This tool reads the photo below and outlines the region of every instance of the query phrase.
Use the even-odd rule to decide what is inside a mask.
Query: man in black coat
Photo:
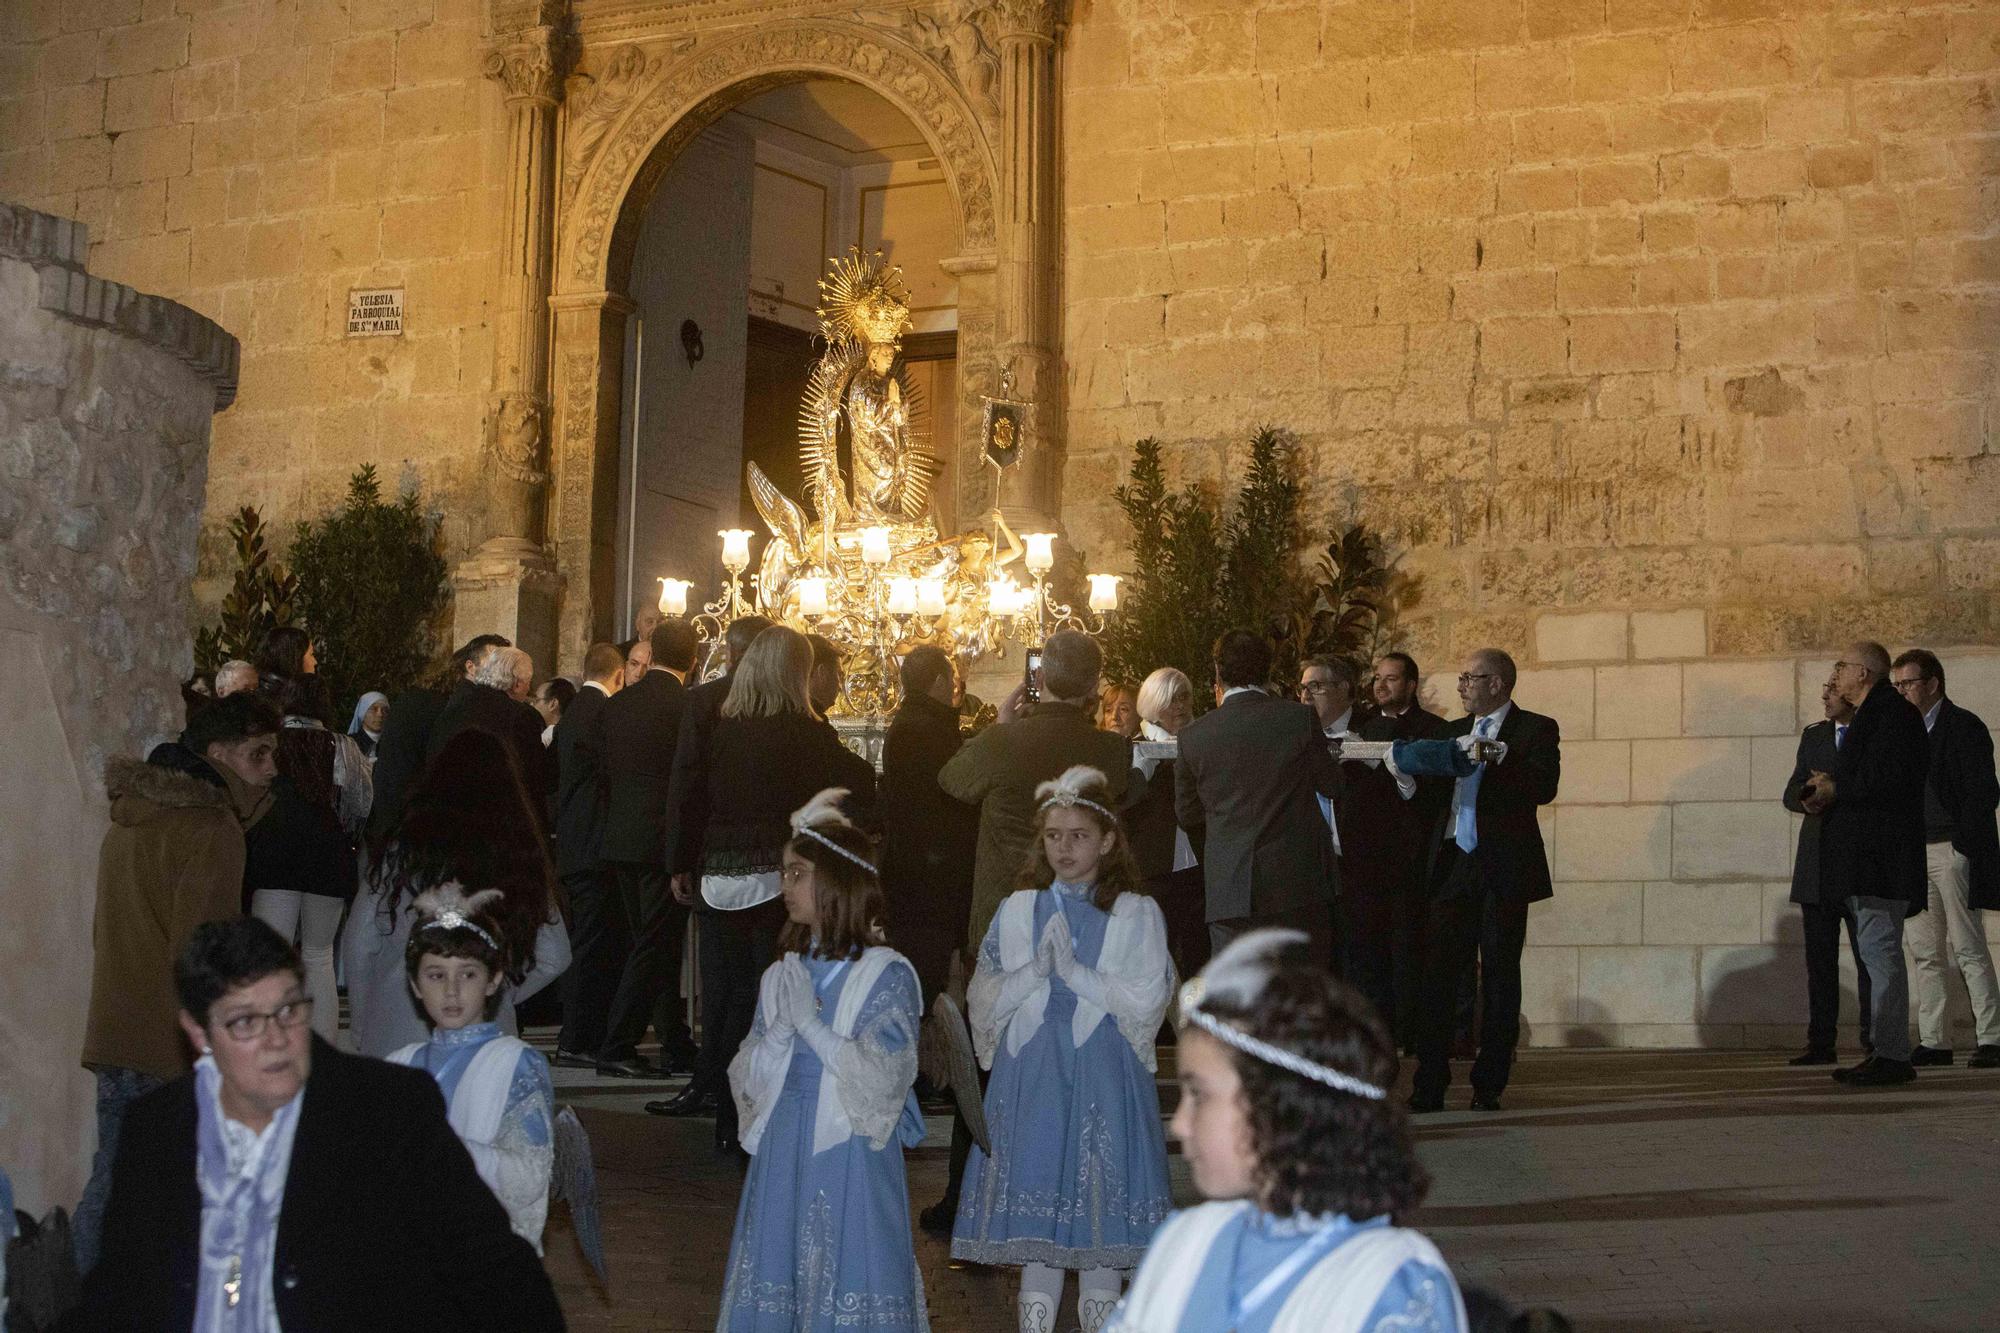
[[[1798,833],[1790,901],[1800,904],[1808,988],[1808,1034],[1806,1051],[1788,1062],[1798,1066],[1837,1063],[1837,1032],[1840,997],[1838,953],[1842,923],[1846,927],[1856,967],[1860,1034],[1864,1051],[1872,1049],[1870,1030],[1870,984],[1851,910],[1821,901],[1820,870],[1822,814],[1806,810],[1805,793],[1814,771],[1832,772],[1856,710],[1828,680],[1821,691],[1825,720],[1807,726],[1801,734],[1795,766],[1782,797],[1787,809],[1804,816]]]
[[[557,1065],[593,1067],[604,1038],[606,1018],[630,945],[631,926],[601,860],[609,800],[605,721],[612,695],[622,684],[624,657],[613,644],[597,643],[588,650],[584,664],[585,680],[556,725],[552,746],[558,771],[555,817],[555,862],[566,895],[572,960],[562,980],[563,1021],[555,1057]]]
[[[1415,795],[1391,805],[1385,800],[1371,813],[1380,823],[1371,833],[1371,845],[1377,852],[1372,868],[1383,876],[1391,912],[1391,972],[1395,1011],[1386,1015],[1399,1048],[1413,1050],[1420,1002],[1429,902],[1427,879],[1435,829],[1449,803],[1454,783],[1443,778],[1418,778]],[[1422,707],[1420,670],[1413,656],[1396,650],[1374,659],[1370,688],[1377,711],[1366,740],[1431,740],[1444,734],[1445,718]],[[1476,974],[1470,968],[1461,985],[1462,1030],[1469,1035]]]
[[[2000,991],[1979,911],[2000,906],[2000,834],[1996,833],[1995,810],[2000,801],[1991,735],[1982,719],[1946,697],[1943,666],[1932,652],[1917,648],[1901,654],[1892,665],[1891,685],[1921,713],[1928,735],[1929,762],[1924,802],[1929,911],[1911,919],[1906,927],[1914,969],[1920,1043],[1912,1053],[1912,1064],[1949,1065],[1953,1060],[1947,1013],[1947,941],[1970,999],[1976,1026],[1976,1050],[1967,1063],[1973,1067],[2000,1067]]]
[[[1858,1065],[1833,1072],[1836,1079],[1857,1087],[1905,1083],[1915,1077],[1908,1031],[1908,987],[1902,947],[1903,921],[1924,910],[1928,894],[1924,821],[1928,744],[1921,714],[1889,685],[1890,659],[1881,644],[1863,641],[1850,645],[1834,672],[1834,687],[1857,709],[1832,769],[1810,773],[1800,801],[1807,813],[1821,814],[1820,891],[1822,903],[1847,905],[1854,914],[1862,955],[1871,983],[1873,1053]]]
[[[86,1333],[147,1333],[192,1327],[200,1301],[223,1303],[232,1278],[253,1302],[267,1289],[280,1324],[295,1333],[361,1329],[418,1333],[561,1330],[565,1324],[549,1280],[529,1243],[520,1238],[447,1119],[446,1103],[434,1078],[420,1070],[348,1055],[310,1033],[301,964],[289,945],[260,920],[241,918],[198,926],[175,966],[183,1030],[214,1054],[202,1066],[133,1103],[123,1121],[100,1260],[66,1328]],[[232,1274],[204,1242],[200,1123],[211,1117],[218,1146],[225,1121],[251,1133],[268,1133],[266,1152],[289,1152],[279,1175],[270,1162],[258,1169],[257,1183],[281,1188],[268,1268]],[[229,1174],[226,1161],[210,1168],[216,1178]],[[243,1037],[230,1024],[257,1024]],[[266,1234],[252,1221],[250,1238]]]
[[[667,877],[669,781],[689,695],[684,683],[700,644],[691,623],[674,617],[655,624],[650,636],[651,660],[645,675],[609,701],[603,713],[605,773],[609,793],[601,853],[626,920],[632,924],[632,943],[610,1004],[596,1063],[597,1072],[623,1077],[654,1078],[692,1063],[693,1043],[679,995],[680,966],[689,910],[671,894]],[[636,1048],[658,1009],[662,1055],[659,1067],[641,1059]]]
[[[1273,659],[1270,643],[1252,631],[1234,630],[1219,637],[1213,654],[1218,708],[1191,722],[1179,733],[1175,780],[1177,817],[1185,829],[1202,828],[1206,911],[1215,953],[1250,928],[1281,925],[1306,932],[1312,942],[1313,956],[1339,971],[1332,910],[1337,887],[1332,838],[1318,799],[1339,797],[1341,776],[1313,710],[1294,700],[1275,697],[1268,688]]]
[[[964,743],[959,728],[956,669],[948,654],[928,644],[911,650],[901,665],[903,700],[891,721],[884,741],[877,807],[882,831],[881,876],[885,891],[890,941],[916,966],[926,1013],[933,998],[947,986],[952,955],[968,933],[979,811],[946,795],[938,784],[938,773]]]
[[[475,636],[451,656],[439,688],[416,687],[399,694],[391,705],[387,723],[377,743],[372,772],[373,796],[367,826],[368,838],[376,846],[385,840],[401,818],[409,789],[427,763],[431,735],[453,689],[465,681],[490,649],[512,646],[506,637],[491,634]]]
[[[545,829],[548,794],[553,790],[552,766],[541,736],[546,724],[526,699],[534,676],[534,661],[525,651],[511,647],[489,649],[454,689],[431,730],[426,750],[426,763],[435,758],[455,735],[470,728],[489,732],[508,746],[531,809]]]
[[[1481,1012],[1478,1052],[1471,1070],[1473,1110],[1498,1111],[1519,1039],[1521,994],[1520,963],[1530,903],[1552,897],[1552,880],[1536,811],[1556,798],[1560,779],[1560,736],[1557,721],[1512,704],[1517,668],[1506,652],[1490,647],[1467,656],[1457,682],[1466,716],[1446,725],[1445,735],[1498,740],[1508,747],[1501,759],[1457,780],[1432,848],[1429,940],[1417,1034],[1418,1062],[1409,1108],[1417,1112],[1440,1110],[1451,1079],[1450,1049],[1459,980],[1475,953],[1480,964]]]

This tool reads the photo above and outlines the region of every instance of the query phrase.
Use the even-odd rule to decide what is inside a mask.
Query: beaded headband
[[[459,882],[451,881],[426,892],[415,899],[414,908],[421,919],[415,927],[418,933],[434,930],[466,930],[485,942],[489,948],[499,951],[501,947],[493,935],[474,921],[469,914],[489,902],[504,897],[499,889],[489,888],[466,897]]]
[[[1278,949],[1307,938],[1297,931],[1265,929],[1244,935],[1215,957],[1204,971],[1181,987],[1179,1005],[1181,1017],[1220,1041],[1256,1059],[1344,1093],[1374,1101],[1387,1099],[1387,1089],[1256,1037],[1235,1025],[1200,1008],[1212,991],[1246,1005],[1253,1003],[1269,979],[1270,958]]]
[[[1038,802],[1037,813],[1053,807],[1068,807],[1082,806],[1095,810],[1113,822],[1117,820],[1115,813],[1104,805],[1081,794],[1087,786],[1107,786],[1107,780],[1101,771],[1088,765],[1075,765],[1063,773],[1059,778],[1039,784],[1035,792]]]
[[[816,824],[825,824],[836,827],[852,827],[851,823],[838,808],[838,802],[850,794],[846,788],[829,788],[818,793],[804,806],[790,816],[790,823],[796,835],[809,838],[871,874],[877,873],[876,867],[868,860],[838,844],[817,830]]]

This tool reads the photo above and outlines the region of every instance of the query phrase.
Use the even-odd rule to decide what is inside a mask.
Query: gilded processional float
[[[804,502],[785,495],[754,462],[746,466],[747,487],[769,534],[754,574],[747,576],[753,532],[732,528],[719,533],[726,578],[719,595],[690,617],[710,649],[711,665],[729,622],[754,613],[830,639],[843,655],[843,690],[834,717],[853,740],[873,739],[900,701],[899,658],[921,643],[942,647],[965,668],[983,655],[1004,653],[1007,640],[1035,644],[1060,628],[1102,633],[1105,615],[1116,610],[1118,575],[1091,574],[1085,612],[1059,600],[1047,581],[1055,561],[1053,532],[1015,534],[995,507],[982,527],[942,536],[932,510],[932,484],[940,469],[928,446],[928,414],[899,362],[902,336],[912,327],[901,270],[857,249],[829,262],[816,312],[826,348],[810,374],[799,418]],[[1008,380],[1003,377],[1000,397],[985,399],[985,460],[999,472],[1019,460],[1028,404],[1006,398]],[[687,616],[690,580],[662,577],[661,614]]]

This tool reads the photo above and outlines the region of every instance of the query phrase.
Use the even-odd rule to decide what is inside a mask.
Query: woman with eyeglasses
[[[312,1034],[302,963],[288,942],[259,919],[244,918],[198,926],[175,964],[180,1028],[199,1055],[194,1071],[132,1105],[121,1134],[101,1255],[72,1326],[96,1332],[276,1333],[283,1329],[559,1330],[565,1325],[549,1281],[529,1244],[517,1236],[451,1127],[436,1083],[422,1071],[346,1055]]]

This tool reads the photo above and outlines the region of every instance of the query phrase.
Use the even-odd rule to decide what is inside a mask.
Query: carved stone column
[[[1017,520],[1046,528],[1059,516],[1065,428],[1064,378],[1060,353],[1058,143],[1058,95],[1057,40],[1064,0],[1000,0],[995,4],[1000,60],[1001,152],[995,283],[999,321],[996,359],[1014,372],[1015,394],[1036,404],[1028,449],[1003,484],[1002,506]]]
[[[525,16],[530,22],[503,35],[487,54],[483,72],[502,86],[508,112],[508,210],[500,254],[495,309],[493,387],[485,424],[484,497],[486,538],[474,555],[454,570],[456,640],[485,632],[505,634],[535,656],[539,672],[553,672],[559,585],[543,544],[547,472],[549,352],[548,296],[550,290],[555,193],[554,144],[555,114],[571,54],[566,0],[540,0]]]

